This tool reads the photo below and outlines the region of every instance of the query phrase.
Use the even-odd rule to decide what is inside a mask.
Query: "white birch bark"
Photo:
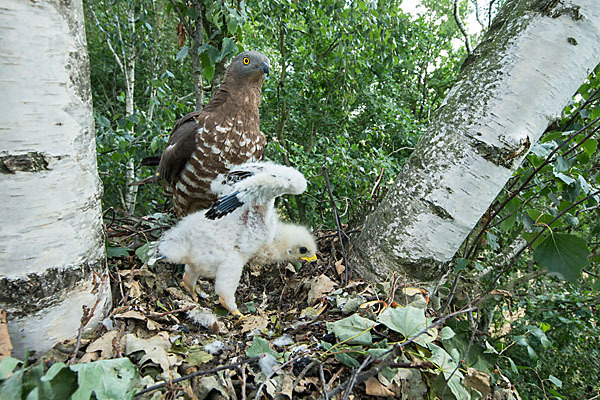
[[[76,336],[84,304],[91,309],[98,298],[97,310],[87,327],[95,326],[105,315],[111,304],[110,288],[107,280],[98,293],[92,293],[95,280],[106,278],[105,257],[100,201],[102,190],[97,171],[96,156],[88,61],[81,0],[33,2],[6,0],[0,9],[0,111],[0,188],[0,307],[8,311],[8,327],[14,347],[13,356],[23,357],[26,348],[42,354],[58,342]]]
[[[128,117],[134,114],[134,100],[136,49],[133,40],[127,46],[127,55],[123,54],[125,67],[126,93],[126,116]],[[134,214],[136,202],[137,193],[139,186],[131,184],[136,181],[136,168],[132,155],[127,162],[126,167],[126,185],[125,206],[130,214]],[[132,36],[135,36],[135,16],[133,4],[128,4],[127,16],[129,29]],[[129,134],[133,137],[134,133],[132,128]]]
[[[384,278],[393,270],[406,272],[410,280],[432,282],[445,272],[444,264],[452,259],[459,247],[551,121],[559,117],[561,111],[591,71],[600,61],[600,3],[596,0],[566,0],[558,2],[532,0],[510,1],[506,2],[471,59],[466,60],[461,76],[430,123],[430,127],[378,208],[367,217],[361,233],[352,241],[353,267],[360,275],[374,279]]]

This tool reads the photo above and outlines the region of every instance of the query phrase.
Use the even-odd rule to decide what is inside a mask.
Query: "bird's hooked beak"
[[[260,66],[262,69],[262,70],[266,76],[269,76],[270,69],[268,63],[264,62],[263,61],[260,65]]]
[[[312,262],[317,260],[317,258],[316,254],[311,255],[313,256],[307,257],[301,257],[301,259],[307,261]]]

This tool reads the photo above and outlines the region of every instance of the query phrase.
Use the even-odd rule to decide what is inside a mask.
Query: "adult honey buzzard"
[[[153,179],[155,182],[162,179],[166,180],[166,192],[172,194],[175,213],[180,218],[195,211],[208,208],[217,198],[210,188],[211,181],[219,174],[227,171],[232,167],[250,161],[262,160],[266,140],[260,129],[259,109],[262,85],[269,72],[269,59],[261,53],[253,51],[245,51],[236,56],[227,68],[222,83],[207,105],[200,111],[192,112],[184,116],[175,124],[167,145],[162,154],[157,171]]]

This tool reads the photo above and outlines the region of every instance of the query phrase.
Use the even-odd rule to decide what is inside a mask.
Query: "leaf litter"
[[[319,246],[319,259],[312,263],[267,266],[253,265],[244,269],[236,295],[240,309],[246,315],[240,320],[231,316],[220,306],[209,281],[200,280],[197,285],[198,303],[180,288],[184,267],[154,260],[149,250],[162,231],[168,227],[162,215],[139,218],[132,217],[116,218],[107,227],[110,254],[109,265],[113,297],[113,310],[100,327],[83,335],[80,348],[75,349],[75,340],[60,343],[39,359],[37,376],[50,385],[60,381],[57,374],[72,379],[63,388],[80,399],[109,399],[118,388],[122,398],[149,398],[194,399],[216,398],[227,399],[265,398],[282,399],[322,399],[324,390],[333,391],[356,379],[360,366],[370,360],[383,360],[395,347],[421,331],[432,321],[428,293],[422,289],[398,284],[399,278],[376,284],[354,279],[344,284],[345,268],[335,232],[323,230],[315,232]],[[427,383],[440,376],[450,378],[447,391],[459,399],[468,398],[465,393],[489,392],[489,372],[470,368],[465,387],[462,373],[452,372],[457,364],[450,355],[457,352],[443,347],[439,328],[430,328],[413,343],[410,352],[401,351],[392,358],[393,368],[388,366],[351,388],[350,400],[377,397],[422,398],[429,389]],[[28,372],[21,372],[18,360],[7,357],[0,364],[0,396],[9,382],[22,382]],[[68,366],[64,364],[77,351],[76,364]],[[104,389],[95,391],[93,380],[103,383]]]

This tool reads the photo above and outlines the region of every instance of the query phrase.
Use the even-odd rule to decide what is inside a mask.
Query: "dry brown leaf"
[[[110,359],[117,355],[114,354],[113,342],[117,337],[120,331],[116,330],[113,330],[106,333],[99,338],[88,345],[86,350],[86,354],[82,358],[81,362],[86,362],[93,361],[101,359]],[[123,343],[121,343],[121,351],[125,350],[124,349]]]
[[[296,274],[296,270],[294,266],[290,263],[288,263],[285,268],[285,270],[292,272],[294,274]]]
[[[324,295],[334,290],[335,284],[332,280],[327,277],[327,276],[323,274],[318,277],[314,279],[310,282],[310,289],[308,295],[308,304],[312,305],[320,298]]]
[[[162,368],[163,372],[168,373],[171,363],[169,359],[168,352],[171,346],[169,335],[165,332],[161,332],[156,335],[147,339],[140,339],[132,334],[127,334],[125,350],[127,355],[134,353],[138,351],[142,351],[146,354],[140,358],[140,365],[142,365],[149,360],[158,365]]]
[[[473,368],[467,368],[467,375],[464,379],[464,383],[467,388],[473,388],[482,394],[482,398],[486,398],[491,393],[490,380],[490,376],[486,373],[482,371],[477,370]]]
[[[125,281],[124,284],[127,289],[129,289],[128,294],[129,296],[133,298],[138,299],[142,296],[142,291],[139,282],[134,280],[128,280],[130,281]]]
[[[394,393],[379,382],[376,377],[370,377],[365,383],[365,388],[366,394],[371,396],[388,397],[394,397]]]
[[[243,333],[252,331],[256,329],[261,330],[267,328],[269,321],[269,317],[265,314],[260,315],[246,315],[242,320],[242,327],[241,332]]]
[[[132,310],[130,310],[124,313],[115,315],[114,318],[117,319],[134,319],[144,321],[147,319],[145,315],[138,311]]]
[[[307,386],[312,385],[316,388],[320,388],[320,382],[318,378],[316,377],[305,377],[299,381],[294,390],[298,393],[302,393],[310,389]]]
[[[508,297],[512,297],[512,295],[509,291],[500,289],[495,289],[490,292],[491,295],[499,295]]]
[[[335,267],[337,274],[341,276],[344,272],[346,268],[344,264],[343,266],[343,259],[341,259],[335,262]]]
[[[6,357],[11,356],[12,348],[13,348],[7,326],[6,313],[4,309],[0,309],[0,360]]]
[[[314,306],[310,306],[302,310],[301,313],[300,317],[316,318],[317,317],[326,309],[327,305],[326,303],[316,307]]]
[[[291,375],[292,374],[284,374],[283,376],[283,380],[281,384],[281,390],[276,394],[280,394],[283,395],[287,397],[291,400],[293,397],[293,391],[294,387],[293,386],[294,380]]]

